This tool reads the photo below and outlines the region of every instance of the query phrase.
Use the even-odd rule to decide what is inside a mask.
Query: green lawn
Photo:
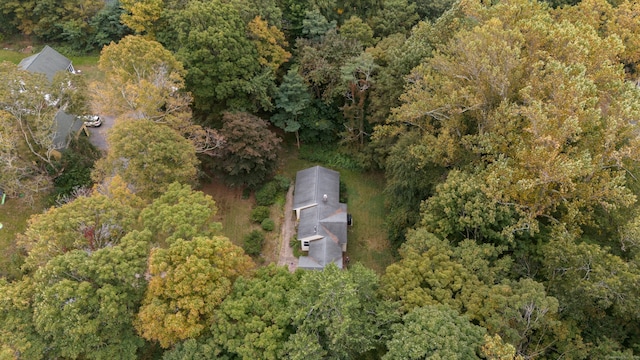
[[[387,231],[385,224],[386,211],[384,205],[384,197],[382,191],[384,187],[384,176],[379,173],[364,173],[347,170],[335,169],[340,171],[341,177],[347,188],[348,199],[347,203],[348,212],[352,214],[353,226],[348,229],[348,249],[347,254],[352,262],[359,261],[380,274],[384,272],[387,266],[394,262],[391,248],[387,236]]]
[[[19,268],[22,262],[22,257],[16,246],[16,235],[23,232],[26,228],[29,218],[34,214],[40,213],[44,210],[43,199],[36,198],[32,204],[21,198],[12,198],[6,200],[5,204],[0,206],[0,223],[4,224],[0,232],[0,263],[0,276],[7,276],[11,278],[19,277],[20,273]]]
[[[97,65],[99,58],[99,53],[94,55],[78,56],[68,56],[76,70],[80,70],[87,75],[88,80],[100,80],[103,78],[102,74],[98,72]],[[17,51],[0,49],[0,62],[7,61],[17,64],[24,58],[33,54],[27,54]]]
[[[12,63],[17,64],[24,58],[30,55],[31,54],[25,54],[20,52],[9,50],[0,49],[0,62],[8,61]]]

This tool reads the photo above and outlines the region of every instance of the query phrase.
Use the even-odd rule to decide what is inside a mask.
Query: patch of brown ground
[[[296,270],[298,263],[298,258],[293,255],[293,249],[288,245],[295,233],[295,216],[293,212],[293,192],[294,186],[291,185],[287,193],[284,209],[284,220],[281,227],[280,244],[280,249],[278,261],[278,265],[288,267],[290,272],[294,272]]]
[[[218,179],[213,179],[210,183],[202,185],[201,190],[215,200],[218,212],[214,220],[221,222],[223,227],[222,234],[230,239],[235,244],[241,247],[245,235],[256,229],[260,229],[260,225],[250,222],[250,214],[255,204],[255,200],[252,196],[248,199],[242,199],[243,188],[239,187],[229,187]],[[272,207],[271,215],[276,225],[276,231],[265,233],[265,243],[262,250],[260,263],[266,265],[272,263],[289,267],[290,271],[295,271],[298,261],[289,245],[289,241],[295,235],[295,220],[292,209],[293,201],[293,185],[291,185],[286,197],[284,209]]]

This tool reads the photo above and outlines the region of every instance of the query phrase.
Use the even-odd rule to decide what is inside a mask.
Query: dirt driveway
[[[284,211],[284,220],[281,228],[280,243],[280,249],[278,263],[279,266],[287,266],[290,272],[294,272],[297,268],[298,264],[298,258],[293,255],[293,249],[289,246],[289,242],[295,233],[295,220],[293,212],[293,193],[294,187],[292,184],[287,193]]]

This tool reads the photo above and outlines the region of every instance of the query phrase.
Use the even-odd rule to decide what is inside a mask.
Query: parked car
[[[102,121],[100,117],[97,115],[82,115],[84,116],[79,116],[79,119],[83,121],[85,126],[90,127],[98,127],[102,125]]]

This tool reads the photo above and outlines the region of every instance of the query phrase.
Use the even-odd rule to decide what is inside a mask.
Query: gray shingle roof
[[[309,256],[300,257],[298,267],[306,269],[320,269],[332,262],[342,269],[342,245],[347,244],[347,205],[339,202],[339,172],[322,167],[317,166],[297,172],[294,199],[294,210],[299,211],[298,239],[309,240]],[[327,195],[326,201],[322,198]]]
[[[68,71],[71,65],[71,60],[70,60],[52,48],[46,45],[41,52],[28,57],[24,59],[19,63],[19,67],[24,70],[36,73],[42,73],[46,75],[49,81],[52,81],[55,74],[59,71]]]
[[[296,175],[295,191],[293,209],[298,209],[313,205],[322,201],[323,195],[327,194],[327,203],[337,206],[339,202],[339,172],[319,166],[310,168],[299,171]]]
[[[77,119],[76,116],[71,115],[61,110],[56,113],[55,117],[56,127],[56,133],[54,139],[54,144],[57,149],[61,149],[66,148],[69,137],[73,134],[77,133],[83,126],[83,122]]]

